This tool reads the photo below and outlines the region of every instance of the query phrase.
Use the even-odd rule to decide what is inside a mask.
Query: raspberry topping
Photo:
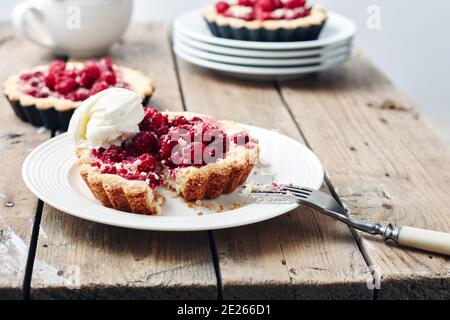
[[[162,166],[170,170],[192,166],[200,167],[212,163],[225,156],[229,149],[231,143],[241,146],[249,147],[252,141],[248,134],[244,131],[228,137],[218,124],[212,121],[205,121],[197,116],[187,120],[184,116],[179,116],[169,119],[168,115],[160,113],[156,108],[145,108],[145,117],[139,126],[140,132],[133,137],[119,146],[113,145],[108,148],[100,148],[92,150],[92,155],[95,159],[95,165],[99,167],[101,173],[115,174],[130,180],[138,180],[145,181],[152,187],[156,187],[164,181],[160,173]]]
[[[75,69],[69,69],[64,61],[56,60],[50,64],[48,72],[45,73],[40,71],[27,73],[20,76],[20,82],[22,91],[27,94],[37,98],[46,98],[50,96],[76,101],[82,101],[88,98],[88,97],[113,86],[126,88],[129,86],[121,80],[117,70],[114,69],[110,58],[106,57],[99,60],[94,60],[86,62],[81,70]]]
[[[226,12],[230,7],[230,5],[226,2],[221,1],[216,4],[216,9],[218,13],[222,14]]]
[[[279,20],[283,19],[287,20],[291,20],[305,17],[311,15],[311,8],[307,6],[306,0],[238,0],[237,2],[223,1],[216,3],[216,11],[217,13],[226,17],[231,17],[245,20],[247,21],[258,20],[262,21],[267,20]]]

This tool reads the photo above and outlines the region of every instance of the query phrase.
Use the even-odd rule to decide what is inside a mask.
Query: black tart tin
[[[16,116],[25,122],[32,124],[33,126],[40,127],[44,126],[48,129],[52,130],[67,131],[71,117],[76,109],[72,109],[65,111],[59,111],[54,108],[43,109],[39,109],[34,105],[27,106],[23,106],[18,100],[12,100],[6,97],[13,109]],[[147,106],[151,96],[147,96],[143,101],[143,105]]]
[[[205,20],[212,34],[217,37],[238,40],[249,41],[272,42],[282,42],[305,41],[317,40],[327,20],[325,20],[320,24],[307,27],[300,27],[293,29],[283,29],[283,28],[271,30],[263,28],[255,29],[251,29],[244,27],[238,28],[234,28],[228,25],[219,25],[215,22]]]

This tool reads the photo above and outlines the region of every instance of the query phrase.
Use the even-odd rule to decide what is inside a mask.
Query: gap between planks
[[[36,210],[33,224],[32,233],[30,239],[26,264],[22,288],[22,296],[23,300],[31,300],[31,285],[33,273],[35,259],[40,230],[40,227],[44,205],[44,202],[38,198],[37,201]],[[52,130],[47,140],[54,138],[56,134],[55,130]]]
[[[274,86],[281,100],[283,105],[286,109],[295,124],[307,147],[314,151],[302,129],[300,124],[296,120],[291,108],[285,98],[282,92],[280,85],[278,81],[274,81]],[[349,226],[347,226],[366,264],[369,269],[374,265],[359,235],[355,229]],[[333,198],[342,206],[345,207],[336,191],[336,190],[328,176],[326,169],[324,167],[324,182]],[[373,300],[378,300],[378,289],[375,288],[373,291]],[[376,280],[372,271],[371,272],[374,284]]]
[[[216,245],[215,239],[214,232],[210,230],[211,231],[207,231],[209,242],[211,257],[213,264],[216,277],[217,295],[217,300],[223,300],[223,291],[222,278],[220,270],[220,262]],[[175,53],[173,49],[172,31],[169,27],[167,41],[168,39],[172,59],[175,70],[175,72],[183,110],[187,111],[183,90],[180,72],[178,62]]]

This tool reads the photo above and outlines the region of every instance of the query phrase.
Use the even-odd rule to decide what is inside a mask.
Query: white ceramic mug
[[[14,8],[12,17],[15,26],[21,34],[30,40],[38,44],[49,48],[58,55],[67,55],[73,58],[83,58],[97,56],[105,53],[111,45],[121,37],[129,24],[132,12],[133,0],[29,0],[20,3]]]

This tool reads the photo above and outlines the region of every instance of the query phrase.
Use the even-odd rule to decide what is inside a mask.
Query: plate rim
[[[29,190],[37,197],[50,206],[70,215],[86,220],[102,224],[133,229],[161,231],[182,232],[213,230],[232,228],[240,226],[248,225],[272,219],[291,211],[298,207],[298,204],[292,204],[272,210],[270,213],[260,216],[255,216],[251,219],[233,219],[233,215],[220,214],[220,217],[212,214],[193,218],[199,218],[209,223],[199,224],[195,226],[185,227],[180,223],[172,223],[173,220],[180,222],[180,220],[186,219],[186,217],[176,216],[146,216],[129,213],[107,208],[97,203],[92,204],[92,208],[97,208],[106,214],[114,213],[134,218],[133,220],[141,220],[147,218],[154,218],[165,219],[159,221],[171,222],[156,226],[140,225],[129,222],[129,218],[119,221],[103,219],[99,217],[80,212],[63,204],[54,201],[45,194],[40,188],[35,186],[28,175],[28,171],[31,161],[35,160],[35,155],[50,145],[61,141],[70,139],[68,134],[65,133],[48,140],[38,146],[29,153],[22,165],[22,178]],[[311,186],[318,190],[323,183],[325,174],[322,163],[315,153],[302,143],[285,135],[278,133],[289,141],[297,144],[306,151],[313,160],[314,165],[319,169],[316,186]],[[223,223],[208,222],[207,220],[214,220],[223,221]],[[68,180],[64,182],[70,185],[67,174],[63,179]],[[270,132],[270,130],[264,128],[254,127],[261,130]],[[255,126],[243,125],[250,128]],[[74,160],[76,162],[75,154],[73,154]]]
[[[172,43],[182,43],[196,49],[224,55],[240,57],[245,57],[278,59],[299,58],[310,56],[318,56],[322,54],[334,51],[347,46],[353,46],[353,37],[339,42],[323,48],[315,48],[299,50],[259,50],[225,47],[203,42],[187,37],[174,30],[172,37]],[[211,49],[207,49],[208,46]]]
[[[204,59],[210,61],[222,63],[254,67],[292,67],[326,63],[327,60],[335,58],[339,56],[349,54],[352,49],[351,45],[341,47],[335,52],[322,56],[312,58],[300,57],[296,59],[290,58],[280,59],[260,58],[242,57],[223,55],[202,50],[195,48],[181,42],[175,42],[173,45],[175,51],[178,46],[184,52],[200,59]],[[243,63],[238,63],[240,59]],[[280,63],[284,61],[285,63]]]
[[[328,10],[328,20],[333,19],[340,19],[349,24],[349,32],[337,35],[329,39],[321,39],[309,41],[283,42],[263,42],[238,40],[216,37],[212,35],[209,36],[196,33],[190,33],[183,28],[179,27],[181,19],[190,15],[196,15],[203,20],[202,15],[203,8],[198,8],[180,15],[173,21],[173,30],[199,41],[233,48],[252,49],[275,50],[273,51],[281,50],[315,48],[325,47],[335,43],[352,37],[356,34],[357,28],[354,22],[345,16]],[[207,28],[206,23],[205,24],[205,28]]]
[[[174,49],[175,54],[184,60],[194,65],[213,70],[227,72],[233,74],[242,74],[256,76],[283,76],[305,74],[322,71],[334,67],[350,59],[352,55],[352,50],[346,55],[342,55],[343,60],[327,64],[321,64],[317,66],[282,68],[274,68],[250,66],[244,66],[212,61],[195,57],[194,57],[182,51]]]

